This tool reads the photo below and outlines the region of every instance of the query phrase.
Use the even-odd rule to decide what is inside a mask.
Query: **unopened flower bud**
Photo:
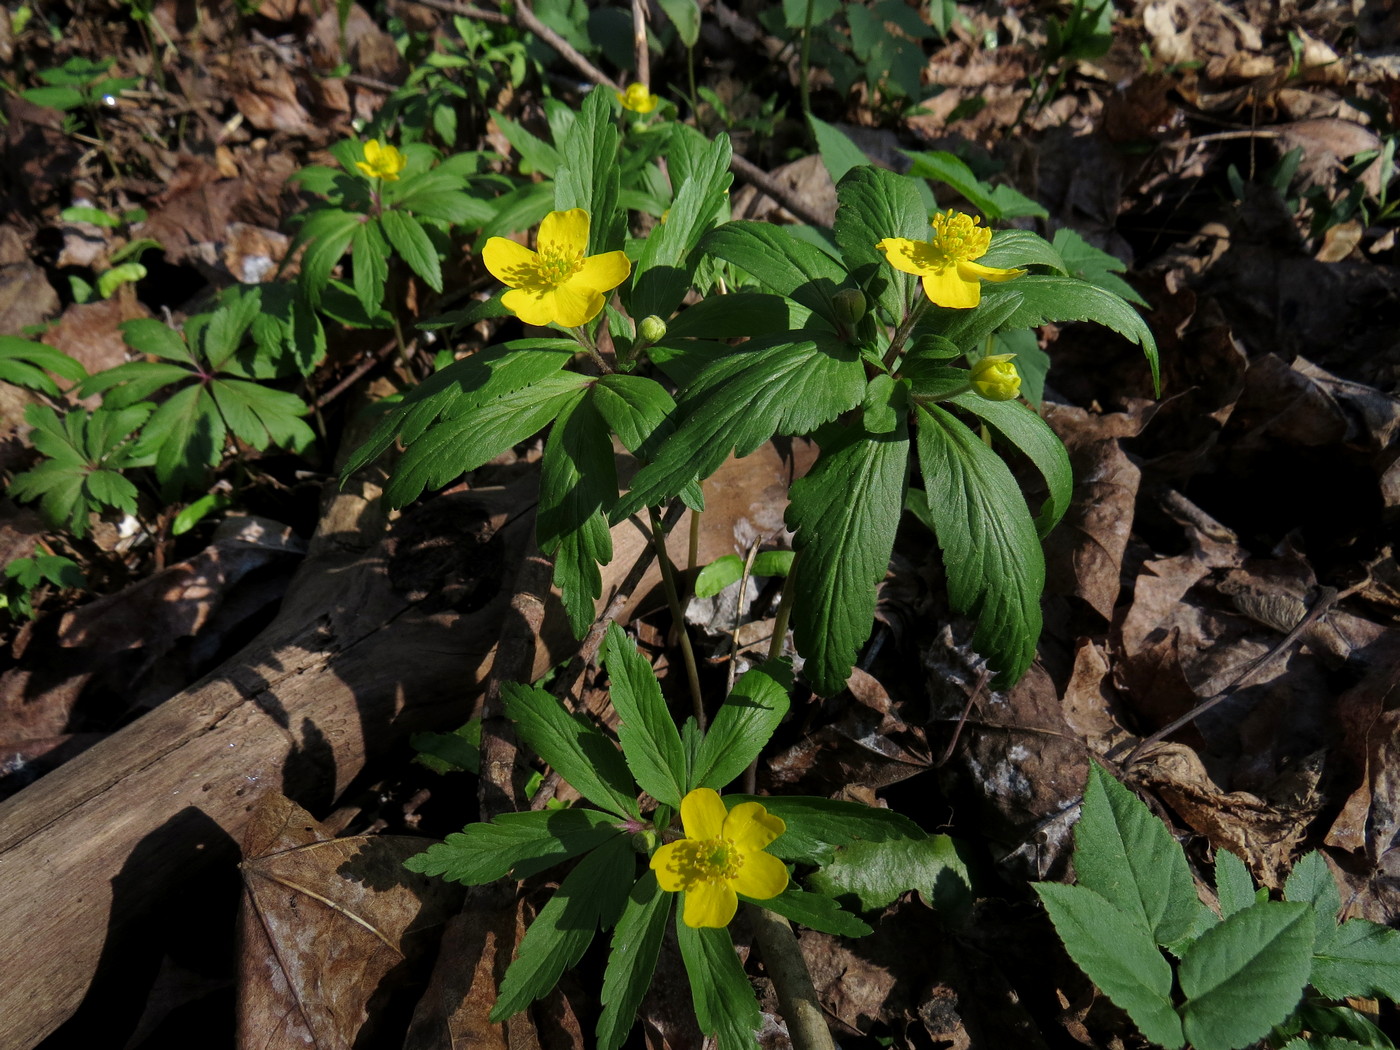
[[[974,390],[987,400],[1000,401],[1012,400],[1019,396],[1022,381],[1018,371],[1012,360],[1016,354],[1002,354],[988,355],[975,364],[971,371],[970,381]]]
[[[631,844],[635,852],[644,855],[650,855],[660,842],[659,835],[653,830],[635,832],[631,836]]]
[[[847,325],[853,325],[860,321],[865,314],[868,306],[865,295],[859,289],[845,288],[838,291],[833,295],[832,302],[838,320]]]
[[[648,345],[652,345],[658,342],[666,336],[667,330],[666,323],[659,316],[650,315],[639,321],[638,332],[641,339]]]

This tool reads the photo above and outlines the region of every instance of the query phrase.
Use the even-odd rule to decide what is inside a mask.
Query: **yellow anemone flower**
[[[634,82],[628,85],[625,91],[614,93],[624,109],[642,114],[650,113],[656,108],[660,101],[659,96],[650,93],[644,84]]]
[[[974,390],[984,398],[995,401],[1012,400],[1019,396],[1022,380],[1012,359],[1017,355],[1008,353],[988,355],[971,368],[970,382]]]
[[[404,154],[391,145],[381,143],[376,139],[369,139],[364,146],[364,160],[355,162],[356,166],[365,176],[390,181],[397,181],[406,165],[407,159]]]
[[[727,812],[717,791],[701,787],[686,794],[680,806],[685,838],[660,846],[649,863],[663,891],[684,891],[683,921],[692,928],[727,926],[736,913],[739,893],[759,901],[780,895],[787,887],[789,874],[780,860],[762,850],[785,831],[785,822],[756,802],[743,802]]]
[[[585,257],[590,232],[590,217],[586,211],[578,208],[546,215],[539,228],[536,252],[503,237],[490,237],[481,253],[487,270],[510,289],[502,297],[502,303],[525,323],[542,326],[553,323],[569,328],[586,324],[603,310],[606,293],[620,285],[630,274],[630,263],[622,250]]]
[[[973,261],[986,253],[990,244],[991,230],[979,225],[979,218],[951,210],[932,216],[931,225],[934,232],[931,241],[914,241],[902,238],[884,238],[876,246],[885,252],[889,264],[898,270],[921,277],[926,296],[936,305],[951,308],[975,308],[980,302],[980,282],[984,280],[998,282],[1010,280],[1026,273],[1024,269],[1002,269],[981,265]]]

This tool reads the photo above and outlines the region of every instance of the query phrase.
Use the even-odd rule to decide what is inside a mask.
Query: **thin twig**
[[[595,66],[557,33],[539,20],[524,2],[520,2],[515,5],[515,21],[524,29],[537,36],[547,44],[591,81],[601,86],[619,90],[619,85]]]
[[[632,10],[634,41],[636,80],[650,90],[649,52],[646,25],[646,9],[645,0],[632,0]]]
[[[934,764],[933,768],[941,768],[950,760],[963,728],[966,723],[975,702],[987,685],[990,678],[990,673],[985,667],[980,673],[979,677],[968,697],[966,703],[954,728],[953,734],[939,760]]]
[[[739,177],[775,200],[794,215],[810,225],[824,227],[828,225],[828,219],[819,213],[778,180],[740,155],[736,154],[731,157],[731,170]]]

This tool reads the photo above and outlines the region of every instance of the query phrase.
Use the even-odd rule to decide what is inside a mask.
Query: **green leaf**
[[[1307,902],[1314,907],[1315,927],[1315,955],[1324,953],[1337,929],[1337,917],[1342,905],[1341,896],[1334,878],[1320,851],[1311,851],[1296,863],[1285,882],[1284,895],[1286,900]]]
[[[730,807],[746,801],[758,801],[770,813],[783,819],[787,826],[786,831],[768,847],[768,851],[784,860],[821,866],[830,863],[838,851],[857,843],[888,842],[900,840],[922,840],[926,834],[913,821],[892,810],[880,809],[855,803],[813,797],[793,796],[762,796],[728,795],[723,800]]]
[[[479,773],[480,759],[481,719],[477,716],[450,733],[422,732],[410,734],[409,741],[415,752],[414,760],[441,775],[453,772]]]
[[[553,147],[525,129],[521,125],[498,112],[492,111],[492,119],[508,141],[535,172],[545,177],[552,177],[562,161],[559,152]]]
[[[712,721],[692,765],[687,791],[706,786],[719,791],[744,771],[757,757],[788,710],[791,673],[785,661],[768,661],[741,676]]]
[[[618,488],[611,436],[587,389],[578,391],[571,401],[564,401],[548,438],[541,463],[539,510],[535,521],[540,549],[554,559],[553,580],[560,592],[575,638],[583,638],[596,617],[595,603],[603,588],[599,567],[611,561],[614,549],[604,510],[616,500]]]
[[[302,258],[300,280],[312,305],[319,305],[321,295],[329,281],[331,273],[350,245],[353,235],[367,220],[362,214],[331,208],[315,210],[297,233],[289,253],[293,253],[303,245],[307,246]]]
[[[1091,763],[1080,820],[1075,829],[1074,867],[1080,885],[1099,894],[1141,925],[1160,945],[1173,944],[1192,933],[1198,901],[1182,847],[1175,842],[1166,826],[1132,793],[1096,763]]]
[[[658,224],[644,242],[635,270],[630,306],[632,316],[639,318],[654,314],[666,319],[677,308],[689,289],[698,257],[693,254],[702,236],[711,229],[732,181],[729,166],[732,152],[728,136],[721,133],[710,146],[688,178],[680,184],[665,222]]]
[[[807,118],[824,164],[834,183],[838,185],[851,169],[869,165],[870,161],[859,147],[846,135],[835,127],[821,120],[809,112]],[[903,236],[900,234],[888,233],[883,236]]]
[[[1182,1013],[1185,1036],[1197,1050],[1232,1050],[1252,1044],[1289,1015],[1298,1004],[1308,977],[1314,933],[1311,908],[1303,903],[1264,901],[1233,915],[1206,932],[1186,951],[1179,969],[1179,984],[1186,998]]]
[[[908,472],[909,444],[905,412],[898,412],[893,432],[874,434],[853,425],[819,435],[822,452],[809,474],[792,484],[785,522],[795,533],[792,544],[798,553],[796,584],[802,597],[793,610],[792,620],[797,649],[807,658],[802,672],[818,693],[831,696],[843,689],[858,652],[872,631],[877,586],[885,577],[904,500]]]
[[[877,301],[887,323],[896,324],[903,321],[918,279],[890,267],[876,244],[884,238],[893,237],[926,241],[930,235],[927,213],[912,182],[887,170],[870,166],[854,167],[838,186],[838,207],[833,233],[847,266],[856,282]]]
[[[382,231],[381,223],[366,222],[356,228],[350,239],[353,262],[353,285],[356,295],[365,313],[372,316],[377,313],[383,303],[388,271],[389,248]]]
[[[707,234],[701,243],[702,250],[747,271],[773,292],[792,299],[816,313],[838,330],[841,321],[831,298],[847,278],[839,264],[823,251],[794,237],[783,228],[766,223],[747,221],[731,221]]]
[[[1149,305],[1126,281],[1115,275],[1126,270],[1126,264],[1118,258],[1089,244],[1081,235],[1071,228],[1065,227],[1056,231],[1052,245],[1064,260],[1064,268],[1069,274],[1090,282],[1136,305],[1145,307]]]
[[[597,1044],[600,1050],[618,1050],[631,1028],[638,1008],[650,984],[659,954],[674,895],[660,890],[653,873],[648,869],[632,887],[622,914],[614,931],[601,993],[602,1010],[597,1027]]]
[[[650,664],[642,657],[617,624],[609,626],[604,642],[603,663],[609,674],[611,699],[620,719],[618,734],[626,761],[640,787],[658,801],[679,810],[686,783],[686,759],[680,736]]]
[[[381,217],[381,224],[389,242],[415,273],[434,291],[440,293],[443,289],[441,268],[437,250],[421,225],[412,218],[400,211],[385,211]]]
[[[134,350],[183,364],[195,364],[196,360],[183,336],[160,321],[146,318],[127,321],[119,325],[125,340]]]
[[[1009,229],[994,232],[988,251],[976,261],[980,264],[1005,268],[1014,268],[1041,265],[1063,274],[1066,270],[1066,263],[1057,250],[1041,237],[1028,230]]]
[[[790,574],[795,560],[795,553],[790,550],[774,550],[761,552],[755,556],[751,569],[751,575],[758,577],[785,577]]]
[[[910,890],[916,890],[934,906],[944,911],[963,910],[971,904],[971,887],[966,865],[958,854],[953,840],[947,834],[873,842],[856,842],[838,850],[830,861],[808,879],[810,885],[824,895],[836,898],[854,896],[863,911],[883,908]]]
[[[700,6],[697,0],[659,0],[660,6],[672,22],[683,45],[687,48],[694,48],[698,40],[701,18]]]
[[[498,998],[487,1019],[496,1024],[524,1009],[530,1002],[550,992],[564,971],[578,964],[599,926],[610,928],[622,912],[635,877],[636,856],[626,836],[620,836],[589,853],[566,878],[521,939],[516,956],[499,987]]]
[[[918,421],[918,456],[930,512],[947,571],[950,602],[955,611],[976,615],[978,622],[972,645],[998,670],[996,685],[1001,689],[1018,680],[1033,661],[1041,626],[1040,598],[1044,583],[1044,560],[1035,528],[1021,492],[1005,463],[969,429],[937,405],[915,408]]]
[[[781,296],[757,292],[731,292],[723,295],[713,295],[685,309],[673,320],[668,323],[668,331],[662,345],[674,345],[676,341],[689,338],[715,339],[754,338],[795,331],[802,328],[810,312]]]
[[[762,1021],[757,1002],[735,953],[728,928],[692,928],[677,920],[676,927],[678,943],[690,982],[693,1003],[701,1033],[716,1038],[718,1050],[757,1050],[756,1034]]]
[[[993,186],[978,179],[968,165],[955,155],[944,150],[919,153],[902,151],[913,161],[909,174],[914,177],[929,179],[947,184],[990,219],[1009,219],[1029,216],[1046,218],[1049,214],[1043,207],[1008,186]]]
[[[1070,277],[1030,274],[1000,286],[984,287],[983,303],[996,302],[1005,295],[1014,294],[1021,296],[1021,303],[1005,320],[1007,328],[1029,328],[1053,322],[1076,321],[1093,321],[1106,326],[1141,346],[1151,368],[1155,386],[1160,389],[1160,370],[1157,346],[1151,331],[1134,308],[1118,296],[1086,282]]]
[[[483,885],[509,875],[519,881],[592,849],[620,835],[615,816],[587,808],[575,807],[557,810],[500,814],[492,823],[474,823],[404,862],[407,869],[423,874],[437,876],[469,886]]]
[[[1381,997],[1400,1003],[1400,931],[1359,918],[1348,920],[1335,930],[1328,941],[1314,956],[1309,980],[1319,993],[1331,999]]]
[[[84,96],[82,92],[73,87],[40,87],[19,91],[20,97],[33,104],[38,106],[66,111],[81,107],[84,103]]]
[[[1223,919],[1256,904],[1254,883],[1243,861],[1227,850],[1217,850],[1215,874],[1216,891]]]
[[[693,590],[696,598],[705,598],[714,596],[732,584],[736,583],[742,578],[744,562],[736,553],[719,557],[702,569],[695,579]]]
[[[605,90],[591,92],[585,99],[578,118],[563,138],[561,153],[564,163],[555,173],[555,210],[563,211],[579,207],[589,212],[591,223],[587,256],[621,248],[624,235],[622,216],[618,208],[620,173],[618,162],[619,133],[613,114],[611,93]]]
[[[804,434],[858,404],[866,386],[861,360],[850,347],[823,333],[803,332],[776,344],[738,350],[708,367],[684,393],[675,412],[676,430],[664,440],[654,460],[635,476],[631,492],[622,498],[609,517],[615,523],[648,506],[657,506],[676,495],[696,477],[708,477],[732,451],[742,458],[774,435]]]
[[[1144,928],[1106,899],[1084,887],[1049,883],[1033,884],[1071,958],[1112,1001],[1127,1012],[1146,1038],[1169,1050],[1184,1046],[1182,1024],[1171,1003],[1172,970]]]
[[[591,399],[607,425],[629,451],[637,453],[642,460],[649,459],[657,440],[672,429],[669,417],[675,408],[675,403],[668,392],[656,381],[647,377],[621,374],[609,374],[599,378],[592,388]]]
[[[155,410],[145,426],[140,444],[143,451],[155,451],[155,473],[168,493],[177,493],[184,489],[198,486],[208,469],[218,464],[222,457],[227,431],[222,417],[207,390],[198,386],[190,386],[175,393]]]
[[[262,296],[260,288],[243,289],[236,287],[224,292],[220,306],[209,317],[208,324],[202,328],[199,344],[204,357],[213,368],[221,370],[238,351],[245,337],[262,310]]]
[[[1046,481],[1049,494],[1036,521],[1038,535],[1043,537],[1058,523],[1067,509],[1072,495],[1073,475],[1067,450],[1055,432],[1031,409],[1015,401],[993,402],[970,392],[951,399],[958,407],[984,420],[1005,440],[1012,444],[1028,457]]]
[[[864,936],[872,932],[872,928],[860,918],[844,910],[828,896],[804,891],[790,882],[788,888],[777,897],[758,901],[740,895],[741,899],[767,909],[812,929],[837,936],[854,937]]]
[[[54,397],[59,396],[59,389],[44,372],[48,372],[73,383],[87,378],[87,372],[80,363],[61,351],[42,343],[0,334],[0,380],[35,389]]]
[[[542,689],[506,682],[501,688],[507,715],[518,723],[517,729],[522,739],[546,762],[586,798],[601,807],[624,818],[639,817],[631,776],[618,749],[587,721],[566,711],[556,699]]]

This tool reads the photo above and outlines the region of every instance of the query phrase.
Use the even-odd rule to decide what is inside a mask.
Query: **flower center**
[[[683,888],[690,889],[699,884],[731,881],[736,878],[743,865],[743,856],[730,840],[721,836],[706,840],[682,840],[672,855],[672,867],[681,879]]]
[[[583,268],[584,256],[582,251],[573,251],[556,245],[541,246],[537,252],[537,259],[532,282],[546,289],[554,289],[562,285]]]
[[[980,218],[950,210],[933,216],[931,222],[934,234],[931,244],[935,252],[941,256],[945,262],[969,261],[974,260],[986,253],[990,244],[991,229],[979,226]]]

